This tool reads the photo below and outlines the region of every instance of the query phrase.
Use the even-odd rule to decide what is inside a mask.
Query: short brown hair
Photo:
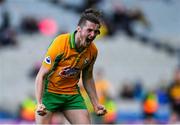
[[[95,9],[91,8],[87,9],[82,13],[82,14],[80,19],[78,23],[78,26],[83,26],[86,22],[87,20],[94,23],[101,25],[101,21],[100,20],[101,16],[101,12]]]

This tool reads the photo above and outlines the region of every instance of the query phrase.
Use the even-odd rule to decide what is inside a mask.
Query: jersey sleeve
[[[56,37],[49,47],[45,55],[45,57],[42,63],[43,66],[49,69],[51,69],[53,66],[55,62],[56,57],[60,54],[63,53],[62,46],[60,44],[60,39],[61,41],[60,37]]]

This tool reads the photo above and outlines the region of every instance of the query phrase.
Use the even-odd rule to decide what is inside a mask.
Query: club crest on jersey
[[[89,61],[87,57],[84,61],[84,65],[86,65],[88,62]]]
[[[47,56],[44,61],[48,64],[51,64],[51,60],[50,56]]]

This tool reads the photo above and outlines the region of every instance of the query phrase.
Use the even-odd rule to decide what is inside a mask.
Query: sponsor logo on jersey
[[[62,69],[59,73],[60,76],[64,77],[68,77],[75,76],[79,75],[80,71],[80,69],[78,68],[73,67],[75,68],[67,67],[66,67]]]
[[[45,63],[50,64],[51,64],[51,60],[50,56],[45,57],[45,61],[44,59]]]

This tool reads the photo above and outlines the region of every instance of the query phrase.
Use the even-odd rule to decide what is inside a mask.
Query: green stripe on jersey
[[[70,46],[71,48],[75,48],[75,32],[73,32],[72,34],[71,32],[70,41]]]

